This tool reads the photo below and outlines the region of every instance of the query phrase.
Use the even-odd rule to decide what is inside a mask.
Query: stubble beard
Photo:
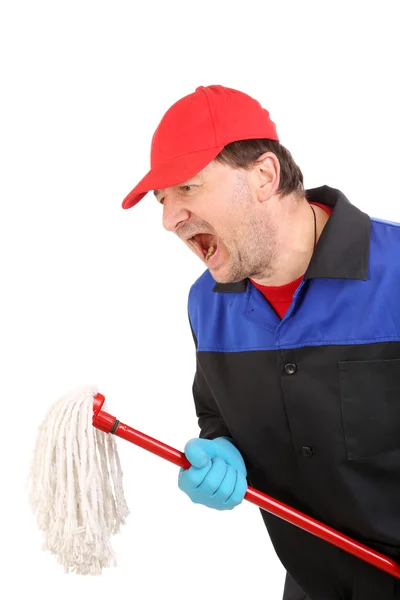
[[[268,277],[273,273],[273,267],[276,263],[277,251],[277,234],[276,227],[269,221],[267,215],[262,219],[254,211],[254,206],[246,174],[239,172],[231,202],[232,228],[236,236],[231,240],[224,242],[228,252],[227,264],[212,275],[217,283],[234,283],[242,281],[247,278],[260,279]]]
[[[273,266],[276,262],[277,255],[275,242],[276,236],[274,229],[270,224],[251,219],[249,223],[243,224],[237,228],[238,237],[230,243],[225,244],[229,254],[226,265],[217,273],[213,274],[215,280],[219,283],[236,283],[244,280],[248,278],[255,279],[264,279],[270,277],[273,273]]]

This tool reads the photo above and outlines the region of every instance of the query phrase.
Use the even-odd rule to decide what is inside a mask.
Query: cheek
[[[220,227],[220,234],[222,239],[227,242],[236,243],[240,242],[242,240],[246,230],[245,224],[242,219],[237,216],[239,215],[226,215],[226,218],[221,222]]]
[[[242,237],[239,230],[238,226],[230,228],[224,227],[223,231],[221,231],[219,235],[220,245],[220,250],[225,253],[230,255],[234,255],[241,251],[242,243],[241,244]]]

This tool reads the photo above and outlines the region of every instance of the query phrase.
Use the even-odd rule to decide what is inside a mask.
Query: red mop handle
[[[245,499],[272,514],[318,537],[363,560],[395,577],[400,579],[400,567],[396,562],[381,554],[325,525],[320,522],[249,486],[245,495]],[[93,426],[107,433],[112,433],[143,448],[185,469],[191,468],[191,464],[183,453],[120,422],[116,418],[101,410],[105,399],[103,395],[97,394],[94,401],[94,407]]]

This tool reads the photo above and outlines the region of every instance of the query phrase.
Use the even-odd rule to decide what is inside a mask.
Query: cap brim
[[[161,189],[177,185],[184,182],[195,175],[209,164],[222,150],[224,146],[219,146],[213,148],[199,151],[181,156],[152,168],[125,198],[122,203],[123,209],[129,209],[135,205],[151,190]]]

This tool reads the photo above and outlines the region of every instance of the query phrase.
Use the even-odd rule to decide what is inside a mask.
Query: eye
[[[197,186],[193,184],[187,184],[179,186],[179,192],[183,194],[191,192]],[[162,197],[158,198],[156,194],[156,199],[159,204],[163,205],[164,203],[164,197]]]
[[[193,185],[187,184],[189,185],[184,185],[180,186],[180,190],[184,192],[188,192],[192,190],[195,186]]]

